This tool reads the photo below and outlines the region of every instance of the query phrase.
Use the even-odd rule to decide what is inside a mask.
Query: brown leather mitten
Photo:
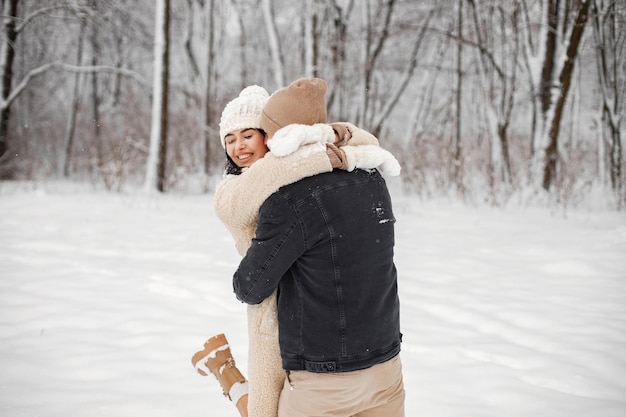
[[[204,345],[204,349],[195,353],[192,358],[192,363],[197,372],[204,376],[208,375],[207,371],[213,374],[218,380],[223,390],[224,395],[230,398],[229,393],[231,388],[235,382],[245,383],[246,379],[236,366],[234,358],[232,356],[228,342],[224,334],[219,334],[206,341]]]
[[[332,168],[338,168],[343,170],[347,170],[346,156],[345,152],[333,144],[326,143],[326,152],[329,158]]]

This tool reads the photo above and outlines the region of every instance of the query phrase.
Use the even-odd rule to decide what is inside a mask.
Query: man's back
[[[399,307],[395,266],[393,262],[394,218],[389,194],[384,181],[378,172],[355,171],[350,173],[337,170],[331,173],[316,175],[282,188],[265,202],[260,210],[256,237],[234,278],[237,297],[249,303],[260,302],[278,286],[279,292],[278,304],[280,345],[284,368],[290,370],[306,370],[312,372],[344,372],[367,368],[394,357],[400,351]]]

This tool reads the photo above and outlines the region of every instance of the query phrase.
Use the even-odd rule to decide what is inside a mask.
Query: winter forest
[[[114,191],[140,186],[165,192],[211,191],[212,179],[222,173],[224,158],[217,129],[222,107],[247,85],[259,84],[271,92],[302,76],[324,77],[330,87],[327,96],[329,121],[349,121],[374,133],[402,164],[402,185],[407,192],[427,196],[449,192],[465,200],[503,204],[512,198],[570,205],[601,196],[612,207],[622,210],[626,202],[623,141],[626,91],[626,0],[219,0],[2,0],[0,127],[0,179],[34,181],[62,179],[93,184]]]
[[[626,178],[624,140],[626,108],[626,0],[0,0],[0,333],[0,417],[135,416],[166,417],[239,415],[214,378],[200,377],[189,360],[209,336],[226,333],[238,365],[247,374],[249,341],[246,308],[233,294],[232,276],[241,261],[230,232],[214,212],[214,191],[224,172],[225,156],[219,140],[219,120],[224,106],[248,85],[258,84],[271,93],[301,77],[320,77],[327,81],[328,122],[346,121],[373,132],[402,165],[400,177],[386,178],[396,218],[394,255],[401,308],[403,379],[406,391],[406,415],[425,417],[626,417]]]

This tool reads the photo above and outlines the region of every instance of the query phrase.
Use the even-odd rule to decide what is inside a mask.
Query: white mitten
[[[303,159],[308,158],[311,154],[316,153],[326,153],[326,144],[319,142],[315,142],[311,143],[302,145],[289,155],[289,158],[294,161],[298,162]]]
[[[388,151],[375,145],[368,145],[352,146],[349,145],[339,148],[345,152],[346,158],[347,170],[352,172],[355,168],[368,169],[378,168],[383,174],[393,176],[399,176],[401,168],[400,165],[394,156]]]
[[[324,143],[328,142],[333,143],[335,139],[335,135],[331,126],[326,124],[305,125],[297,124],[292,124],[282,128],[277,131],[267,144],[272,153],[277,156],[284,156],[292,153],[303,145],[317,142]]]

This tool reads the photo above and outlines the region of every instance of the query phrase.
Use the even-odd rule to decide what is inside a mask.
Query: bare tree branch
[[[96,72],[111,73],[125,76],[135,80],[142,86],[150,88],[151,84],[149,80],[146,79],[138,73],[134,71],[122,68],[101,65],[97,66],[79,66],[58,62],[51,62],[43,65],[28,72],[20,82],[13,89],[8,97],[4,101],[0,103],[0,108],[6,108],[22,93],[32,79],[48,71],[58,69],[76,73],[92,73]]]

